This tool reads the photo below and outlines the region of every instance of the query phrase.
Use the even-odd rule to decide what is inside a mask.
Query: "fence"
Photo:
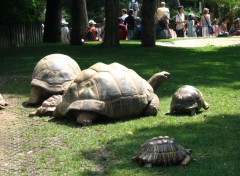
[[[30,45],[38,43],[41,43],[43,38],[42,27],[43,26],[39,23],[35,23],[37,24],[0,24],[0,47],[8,47],[26,45]]]

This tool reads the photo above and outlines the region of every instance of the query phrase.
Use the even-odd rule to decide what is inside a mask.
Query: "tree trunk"
[[[180,5],[180,1],[178,0],[173,0],[174,2],[174,7],[177,9]]]
[[[87,13],[86,0],[72,0],[71,14],[72,18],[72,23],[71,38],[70,43],[73,45],[80,45],[84,42],[81,40],[85,38],[85,31],[87,27],[88,20]]]
[[[61,40],[61,0],[49,0],[47,1],[46,10],[46,14],[44,28],[43,42],[50,42],[48,43],[60,42]]]
[[[118,23],[118,10],[115,10],[119,8],[119,1],[117,0],[105,0],[105,15],[106,19],[105,24],[105,34],[103,44],[103,46],[108,47],[117,47],[120,45],[119,40]]]
[[[142,9],[141,8],[142,16],[142,45],[145,46],[155,46],[156,37],[155,30],[155,18],[156,4],[156,0],[143,0]]]

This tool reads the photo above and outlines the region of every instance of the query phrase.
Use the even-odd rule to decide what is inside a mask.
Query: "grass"
[[[82,70],[97,62],[111,63],[118,62],[134,70],[145,79],[149,78],[153,73],[164,70],[171,73],[171,78],[158,89],[156,93],[160,98],[160,110],[157,117],[143,117],[125,121],[109,122],[99,122],[89,127],[78,126],[72,121],[67,119],[57,120],[47,117],[41,117],[28,118],[27,114],[35,108],[25,108],[20,104],[12,110],[25,125],[21,132],[21,150],[24,155],[18,156],[29,164],[21,164],[21,175],[30,175],[34,173],[38,175],[61,175],[78,176],[113,175],[120,176],[124,175],[151,176],[158,175],[169,176],[178,175],[200,176],[205,175],[211,176],[222,175],[230,176],[238,175],[240,170],[239,127],[240,118],[239,114],[240,84],[240,62],[239,58],[240,52],[240,46],[232,47],[225,47],[183,48],[171,48],[158,46],[142,48],[139,43],[126,41],[118,48],[103,48],[95,43],[87,43],[82,46],[72,46],[65,44],[46,44],[8,49],[0,49],[0,74],[4,81],[0,88],[0,93],[18,97],[25,101],[29,98],[31,75],[38,60],[46,55],[54,53],[63,53],[77,60]],[[144,168],[131,162],[131,158],[143,142],[148,139],[160,135],[167,135],[173,137],[185,147],[193,150],[190,164],[185,167],[179,166]],[[169,108],[171,97],[176,89],[185,84],[193,85],[201,90],[210,106],[208,111],[203,110],[194,117],[186,116],[166,116],[165,113]]]

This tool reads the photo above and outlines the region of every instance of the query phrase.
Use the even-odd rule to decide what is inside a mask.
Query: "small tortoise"
[[[39,61],[35,67],[32,76],[31,87],[32,85],[30,96],[27,105],[33,105],[42,103],[45,100],[51,96],[57,94],[62,94],[64,90],[68,88],[71,83],[77,76],[81,71],[80,67],[79,66],[76,61],[73,60],[73,59],[66,55],[60,54],[52,54],[46,56]]]
[[[203,108],[204,108],[206,111],[209,107],[208,103],[204,100],[203,93],[202,95],[201,91],[194,87],[189,85],[187,85],[180,87],[174,94],[170,105],[170,109],[168,113],[165,114],[185,114],[196,115],[196,112]]]
[[[9,103],[5,102],[5,100],[4,100],[2,95],[0,93],[0,110],[3,109],[5,109],[8,104]]]
[[[159,73],[154,74],[148,82],[142,78],[134,71],[118,63],[113,63],[109,65],[102,63],[97,63],[87,69],[82,71],[74,81],[64,93],[62,99],[62,103],[59,104],[53,113],[53,117],[65,117],[69,115],[77,119],[77,123],[84,125],[91,125],[98,115],[102,115],[114,119],[124,119],[138,116],[142,114],[156,116],[159,108],[159,99],[154,91],[159,85],[169,78],[170,74],[164,71]]]
[[[171,138],[167,136],[158,136],[160,137],[155,137],[146,141],[144,144],[142,144],[140,148],[132,158],[132,161],[139,163],[140,165],[144,165],[146,167],[158,166],[177,165],[177,164],[186,165],[189,163],[192,150],[190,149],[186,149],[176,142],[174,138]]]

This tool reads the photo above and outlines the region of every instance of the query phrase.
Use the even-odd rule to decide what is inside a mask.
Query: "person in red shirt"
[[[124,20],[121,18],[119,18],[119,39],[122,40],[126,40],[127,36],[127,29],[125,23],[124,25]]]
[[[86,40],[91,41],[98,41],[99,39],[97,33],[96,27],[95,26],[96,22],[94,20],[90,20],[89,23],[89,25],[86,31]]]

